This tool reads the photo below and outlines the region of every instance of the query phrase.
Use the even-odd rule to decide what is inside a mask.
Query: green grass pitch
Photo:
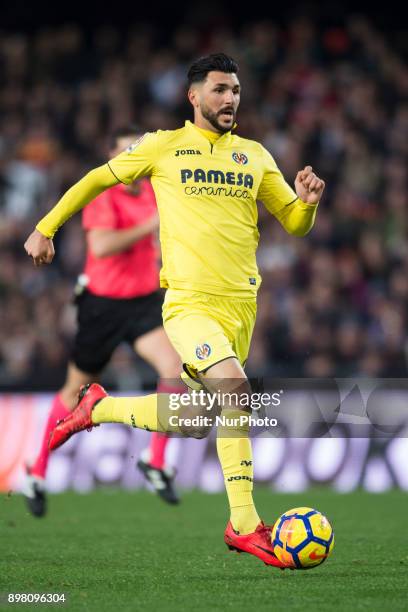
[[[88,495],[70,493],[50,497],[50,516],[41,520],[32,518],[27,512],[22,498],[16,495],[3,495],[0,499],[0,592],[67,593],[68,601],[65,606],[35,605],[35,609],[66,609],[90,611],[199,611],[311,610],[323,612],[337,610],[407,610],[408,570],[407,495],[397,491],[379,495],[358,492],[342,495],[323,489],[314,489],[301,494],[277,494],[259,486],[255,488],[257,506],[264,519],[271,520],[289,508],[301,505],[315,507],[328,516],[335,529],[336,543],[333,555],[320,567],[307,571],[282,571],[266,566],[251,556],[229,552],[223,542],[223,531],[228,516],[225,495],[207,495],[197,492],[185,493],[180,507],[169,507],[148,492],[126,492],[113,489],[103,489]],[[33,605],[2,605],[1,610],[34,609]]]

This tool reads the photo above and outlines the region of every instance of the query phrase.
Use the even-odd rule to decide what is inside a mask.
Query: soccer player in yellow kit
[[[144,176],[150,176],[159,209],[162,256],[161,285],[167,289],[163,310],[164,328],[181,358],[187,375],[213,393],[236,393],[238,398],[251,392],[243,367],[247,358],[256,315],[256,297],[260,282],[256,261],[258,239],[257,218],[257,199],[261,201],[291,235],[303,236],[313,227],[317,206],[325,186],[308,165],[296,175],[295,192],[285,181],[274,160],[260,143],[239,137],[232,132],[240,99],[240,85],[237,75],[238,67],[233,59],[221,53],[199,59],[190,67],[188,98],[194,109],[194,123],[187,121],[184,127],[176,130],[148,133],[108,163],[93,170],[71,188],[40,222],[24,246],[36,265],[51,262],[54,254],[52,239],[58,228],[72,215],[106,189],[120,182],[127,184]],[[218,429],[217,450],[224,476],[231,514],[224,538],[229,548],[254,554],[269,565],[283,567],[274,554],[270,528],[259,519],[253,500],[253,468],[249,428],[239,417],[248,414],[249,406],[238,403],[220,408],[227,424]],[[120,422],[154,431],[176,431],[199,438],[206,434],[209,427],[184,425],[182,412],[176,412],[176,424],[162,408],[168,399],[156,395],[128,398],[110,398],[98,384],[82,388],[77,408],[55,428],[50,437],[50,448],[57,448],[76,432],[106,422]]]

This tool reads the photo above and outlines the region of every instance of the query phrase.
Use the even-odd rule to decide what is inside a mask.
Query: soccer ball
[[[307,507],[300,507],[289,510],[280,516],[273,527],[271,536],[275,554],[282,563],[289,567],[297,569],[310,569],[324,562],[333,550],[334,544],[334,532],[327,518],[318,511]]]

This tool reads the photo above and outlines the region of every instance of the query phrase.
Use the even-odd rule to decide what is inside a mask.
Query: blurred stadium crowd
[[[408,101],[408,69],[397,46],[362,17],[350,17],[343,27],[318,28],[305,18],[293,19],[286,28],[264,20],[235,30],[222,25],[202,33],[189,26],[177,28],[168,41],[162,41],[154,25],[139,24],[124,31],[100,26],[91,35],[72,24],[28,35],[4,34],[0,40],[1,93],[0,180],[0,388],[5,389],[56,389],[63,380],[68,343],[74,329],[73,288],[84,257],[84,243],[78,214],[56,236],[57,258],[52,266],[35,270],[22,245],[39,217],[57,201],[60,195],[89,169],[106,161],[109,134],[116,128],[135,121],[147,130],[176,128],[193,115],[185,97],[185,71],[193,58],[211,51],[226,51],[239,61],[243,96],[238,119],[240,135],[259,140],[270,150],[290,184],[298,170],[309,163],[327,183],[314,231],[305,239],[289,237],[260,206],[261,239],[258,259],[263,279],[259,300],[259,312],[248,370],[252,375],[305,377],[324,376],[406,376],[408,281],[407,215]],[[107,376],[122,390],[140,387],[151,375],[136,368],[128,350],[118,350]]]

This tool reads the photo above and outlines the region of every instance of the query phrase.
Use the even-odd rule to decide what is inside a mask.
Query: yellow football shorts
[[[214,295],[200,292],[176,289],[167,289],[163,307],[163,321],[165,330],[171,342],[178,353],[188,374],[194,379],[198,373],[206,370],[211,366],[229,357],[236,357],[243,366],[247,359],[256,316],[256,298],[243,299]]]

